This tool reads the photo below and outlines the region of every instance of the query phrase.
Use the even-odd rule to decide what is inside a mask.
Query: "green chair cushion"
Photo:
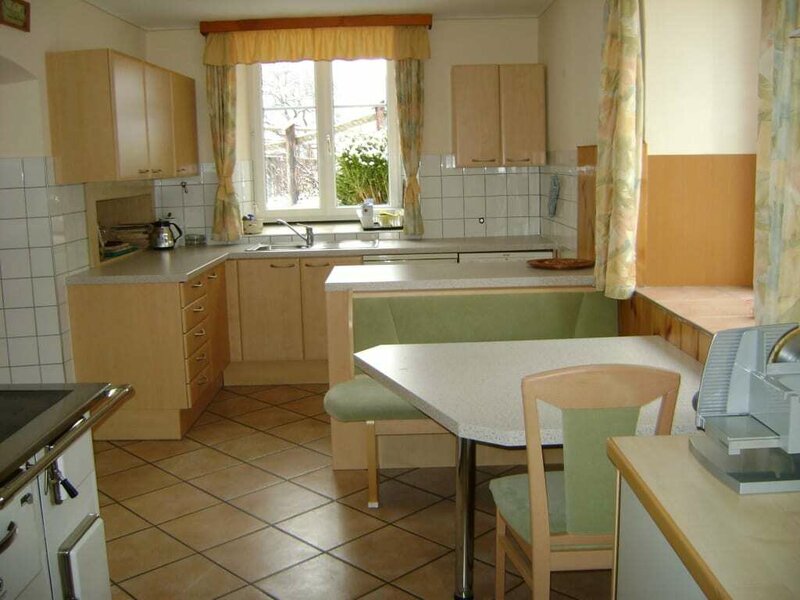
[[[531,525],[528,474],[520,474],[490,480],[489,486],[495,503],[500,513],[511,528],[524,538],[527,542],[531,544]],[[562,533],[566,531],[566,520],[564,490],[564,471],[549,471],[545,473],[549,508],[550,533]]]
[[[365,375],[357,375],[354,379],[334,385],[326,394],[324,400],[324,407],[328,414],[341,421],[347,422],[377,420],[427,419],[426,415],[376,381]]]

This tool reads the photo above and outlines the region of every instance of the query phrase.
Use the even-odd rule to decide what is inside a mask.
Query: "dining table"
[[[678,372],[682,378],[671,432],[688,433],[696,430],[692,398],[699,387],[703,367],[699,362],[657,335],[616,337],[485,342],[379,345],[354,354],[356,366],[451,432],[456,437],[456,522],[454,599],[473,598],[474,531],[476,444],[486,444],[508,448],[525,446],[525,436],[521,388],[521,379],[527,375],[573,366],[596,364],[628,364],[650,366]],[[550,405],[540,402],[540,432],[543,445],[556,446],[562,443],[561,412]],[[659,403],[654,401],[641,409],[636,434],[650,434],[654,432]]]

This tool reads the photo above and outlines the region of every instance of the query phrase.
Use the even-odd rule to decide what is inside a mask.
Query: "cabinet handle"
[[[497,158],[485,159],[473,159],[475,158],[471,159],[471,162],[476,163],[493,162],[497,162]]]
[[[197,313],[204,312],[205,308],[201,305],[192,309],[192,312]]]
[[[531,158],[508,158],[507,161],[510,162],[531,162]]]
[[[18,528],[15,522],[11,521],[8,526],[6,533],[0,541],[0,555],[9,548],[15,540]]]
[[[162,169],[156,169],[152,170],[152,173],[161,173],[162,171]]]
[[[214,280],[218,279],[218,275],[215,273],[211,273],[208,275],[208,279]]]
[[[204,375],[197,379],[197,385],[200,386],[206,385],[209,381],[208,377]]]
[[[199,330],[193,334],[196,337],[202,337],[206,335],[206,333],[204,329],[201,329]]]
[[[201,288],[205,285],[201,282],[198,282],[191,285],[192,288]]]
[[[194,359],[198,362],[203,362],[207,360],[207,355],[205,354],[203,354],[198,356]]]
[[[184,172],[188,170],[185,168],[179,168],[178,167],[177,172]]]
[[[309,268],[321,268],[330,267],[331,265],[332,264],[325,262],[327,263],[317,264],[306,263],[305,266]]]
[[[280,269],[293,268],[297,265],[293,264],[281,265],[271,263],[270,266],[272,268]]]
[[[148,173],[151,171],[148,169],[139,169],[138,172],[139,174],[143,174]]]

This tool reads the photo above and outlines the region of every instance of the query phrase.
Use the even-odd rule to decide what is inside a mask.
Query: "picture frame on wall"
[[[28,32],[30,31],[30,3],[25,0],[0,0],[0,24],[5,25]]]

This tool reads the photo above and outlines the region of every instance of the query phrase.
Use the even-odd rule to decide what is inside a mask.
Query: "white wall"
[[[538,63],[538,20],[534,18],[498,18],[494,19],[435,19],[430,33],[431,59],[425,63],[425,103],[423,149],[424,154],[452,154],[450,96],[450,70],[453,65],[474,64]]]
[[[650,154],[723,154],[754,153],[756,149],[758,76],[757,71],[760,31],[760,0],[646,0],[646,134]]]
[[[577,145],[592,145],[596,143],[599,96],[601,49],[603,34],[603,0],[556,0],[540,18],[539,29],[539,60],[547,65],[547,113],[549,162],[559,164],[574,163]]]
[[[26,82],[0,85],[0,156],[12,157],[27,156],[44,156],[50,154],[49,126],[46,95],[45,52],[94,48],[113,48],[121,52],[143,58],[145,51],[145,36],[142,30],[107,14],[80,0],[31,0],[31,31],[27,33],[4,26],[0,28],[0,56],[10,60],[31,73],[32,79]]]

